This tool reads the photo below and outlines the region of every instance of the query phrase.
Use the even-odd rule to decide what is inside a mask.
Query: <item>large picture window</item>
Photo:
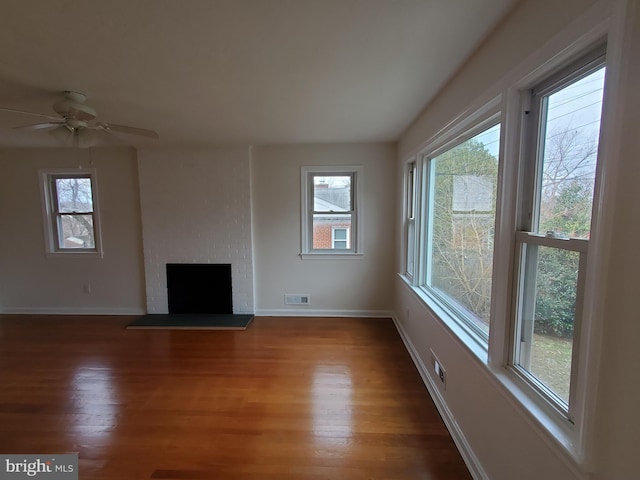
[[[501,125],[496,124],[482,130],[466,140],[432,157],[427,159],[425,208],[427,231],[426,240],[424,289],[476,334],[486,341],[488,337],[490,313],[493,257],[493,239],[496,209],[496,190],[498,174],[498,151]]]

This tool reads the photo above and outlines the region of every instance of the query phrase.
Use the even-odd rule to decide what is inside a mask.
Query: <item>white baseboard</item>
[[[441,416],[469,471],[475,480],[490,480],[467,441],[462,431],[448,407],[438,387],[435,383],[433,379],[410,339],[394,314],[392,318],[401,338],[411,357]]]
[[[50,315],[91,315],[96,316],[125,315],[143,315],[147,312],[143,309],[127,308],[115,308],[93,307],[88,308],[82,307],[78,308],[72,307],[0,307],[0,314]]]
[[[255,316],[277,316],[300,317],[364,317],[387,318],[392,318],[393,316],[392,311],[376,310],[344,310],[322,309],[309,309],[305,307],[297,309],[257,309],[254,313]]]

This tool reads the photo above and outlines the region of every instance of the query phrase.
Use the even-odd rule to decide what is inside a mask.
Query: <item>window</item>
[[[559,441],[574,461],[586,462],[593,430],[587,415],[592,410],[597,350],[592,348],[594,328],[600,321],[589,310],[590,301],[583,292],[597,289],[597,280],[586,272],[593,270],[595,241],[604,228],[598,213],[601,195],[599,174],[606,167],[599,164],[598,153],[605,82],[605,45],[584,55],[574,46],[548,64],[540,65],[537,59],[530,61],[530,70],[484,105],[455,121],[433,138],[415,159],[408,159],[404,168],[403,217],[403,279],[415,295],[487,368],[487,372],[519,401],[519,406],[537,419],[543,433]]]
[[[604,52],[599,52],[584,59],[576,65],[544,82],[530,92],[531,110],[527,112],[525,128],[531,144],[527,147],[523,192],[528,192],[521,202],[520,223],[522,227],[516,234],[517,253],[516,318],[511,358],[511,367],[538,392],[572,421],[576,376],[577,344],[581,325],[582,301],[593,207],[600,122],[604,85]]]
[[[466,135],[467,140],[445,148],[441,153],[426,157],[425,179],[426,191],[424,206],[426,228],[425,249],[425,272],[422,287],[429,295],[474,334],[486,342],[488,338],[490,313],[493,258],[493,240],[496,210],[496,190],[498,175],[498,151],[501,125],[495,124],[488,127],[484,126]]]
[[[333,254],[340,255],[361,253],[359,233],[358,196],[358,187],[360,171],[360,167],[302,167],[302,255],[310,254],[329,255]]]
[[[349,228],[339,227],[332,227],[332,248],[337,249],[346,249],[350,248],[350,241]]]
[[[408,164],[406,178],[405,214],[405,223],[406,221],[405,232],[406,238],[405,251],[406,255],[405,260],[405,273],[409,278],[413,278],[414,274],[415,240],[415,232],[416,228],[415,223],[416,197],[416,177],[417,171],[416,166],[416,162],[413,161]]]
[[[95,180],[95,170],[78,170],[74,171],[41,171],[42,186],[44,209],[44,226],[47,252],[52,254],[63,253],[97,253],[101,252]]]

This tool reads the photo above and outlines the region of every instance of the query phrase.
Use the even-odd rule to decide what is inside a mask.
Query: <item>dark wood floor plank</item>
[[[471,478],[442,422],[390,319],[304,318],[256,318],[247,331],[199,331],[125,330],[130,317],[20,316],[0,315],[0,453],[79,453],[80,479],[102,480],[117,478],[156,479],[407,479],[454,480]]]

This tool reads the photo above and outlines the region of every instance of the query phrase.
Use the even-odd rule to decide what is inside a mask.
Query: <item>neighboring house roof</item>
[[[314,211],[329,212],[340,212],[349,211],[345,208],[340,206],[323,199],[316,196],[314,198]]]

